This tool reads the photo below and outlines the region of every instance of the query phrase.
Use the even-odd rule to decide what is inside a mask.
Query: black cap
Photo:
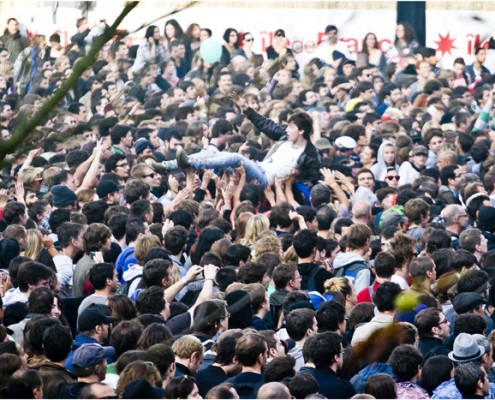
[[[117,323],[119,319],[112,317],[106,316],[101,312],[91,309],[85,309],[80,315],[78,319],[78,323],[79,331],[83,332],[88,331],[94,329],[98,325],[102,324],[106,324]]]
[[[483,304],[488,304],[484,297],[477,293],[473,292],[464,292],[457,295],[452,301],[453,307],[457,314],[460,314],[469,312]]]
[[[123,188],[123,186],[121,186],[117,185],[114,181],[110,180],[105,180],[100,182],[100,183],[96,188],[96,192],[98,196],[100,199],[105,197],[109,194],[113,193]]]

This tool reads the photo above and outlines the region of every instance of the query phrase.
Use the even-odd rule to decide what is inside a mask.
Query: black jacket
[[[423,358],[425,361],[429,358],[433,356],[442,355],[448,355],[450,351],[449,347],[444,346],[443,342],[439,339],[433,337],[429,338],[425,338],[421,339],[420,338],[418,347],[422,354]]]
[[[322,176],[320,172],[321,164],[317,149],[309,139],[306,146],[298,161],[299,174],[297,180],[304,182],[306,185],[311,186],[318,183]],[[257,128],[271,139],[282,143],[286,141],[286,128],[263,116],[250,108],[247,108],[244,112],[247,117],[255,126]],[[269,155],[273,152],[270,150]]]
[[[334,371],[329,369],[315,369],[313,372],[313,376],[317,381],[319,385],[319,393],[323,395],[329,399],[348,399],[356,394],[355,390],[353,386],[350,382],[338,378]]]

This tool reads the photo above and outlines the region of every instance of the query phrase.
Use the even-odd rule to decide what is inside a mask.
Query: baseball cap
[[[420,146],[416,146],[411,150],[410,154],[411,156],[422,155],[428,156],[428,150],[425,146],[419,145]]]
[[[78,319],[78,327],[81,332],[88,331],[94,329],[98,325],[102,324],[106,324],[117,323],[118,319],[113,317],[105,316],[102,312],[92,309],[85,309],[80,315]]]
[[[117,185],[114,181],[110,180],[105,180],[100,182],[96,188],[96,192],[98,196],[100,199],[105,197],[109,194],[113,193],[123,188],[123,186],[121,186]]]
[[[348,151],[354,149],[357,145],[355,140],[352,138],[348,136],[341,136],[335,140],[335,145],[338,150],[343,151]]]
[[[327,138],[322,137],[322,138],[317,139],[316,144],[315,142],[315,147],[320,150],[326,150],[331,149],[332,146]]]

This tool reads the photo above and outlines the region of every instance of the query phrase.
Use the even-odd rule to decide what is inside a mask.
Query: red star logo
[[[453,49],[457,49],[457,47],[453,45],[456,38],[450,38],[450,32],[446,34],[448,35],[443,36],[439,33],[439,40],[434,42],[437,44],[437,51],[441,52],[443,57],[446,53],[447,53],[452,56],[451,51]]]

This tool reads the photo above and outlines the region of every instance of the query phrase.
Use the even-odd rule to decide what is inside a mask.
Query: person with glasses
[[[234,54],[234,51],[239,48],[239,35],[236,29],[232,28],[227,28],[223,34],[223,38],[225,42],[222,48],[222,54],[220,60],[221,65],[225,66],[229,64],[231,59]]]
[[[198,305],[194,311],[193,318],[192,335],[198,338],[203,345],[206,351],[211,349],[215,342],[213,339],[219,332],[224,332],[228,330],[228,320],[230,316],[227,310],[226,303],[218,300],[209,300]]]
[[[426,165],[426,161],[428,156],[428,150],[425,146],[419,145],[413,148],[409,153],[409,161],[404,161],[400,166],[398,170],[400,175],[399,186],[407,184],[411,184],[420,176],[420,172],[425,169]]]
[[[125,155],[121,153],[115,153],[105,161],[105,172],[110,173],[110,172],[114,173],[123,179],[127,179],[129,176],[130,166],[128,161]]]
[[[266,48],[267,58],[274,60],[284,55],[288,54],[293,56],[293,53],[291,49],[287,47],[288,41],[286,37],[285,31],[282,29],[277,29],[274,34],[272,44]]]
[[[398,188],[399,184],[400,176],[396,169],[393,167],[387,167],[386,173],[384,179],[388,186],[392,188]]]
[[[418,313],[415,318],[414,323],[418,330],[419,338],[419,343],[418,347],[422,354],[424,362],[431,357],[439,355],[449,355],[450,349],[443,345],[443,340],[447,338],[450,334],[450,324],[443,312],[435,308],[431,307],[423,310]]]
[[[463,230],[467,227],[469,220],[468,214],[467,213],[462,206],[455,204],[448,205],[442,210],[441,215],[445,222],[445,229],[450,236],[452,240],[452,248],[455,250],[459,250],[460,246],[459,240],[459,236]]]
[[[465,180],[461,168],[457,165],[447,165],[441,169],[440,173],[440,177],[442,185],[439,189],[439,199],[443,201],[446,204],[461,204],[460,197],[460,189],[464,186]]]
[[[242,42],[241,47],[235,50],[234,51],[234,55],[240,55],[246,58],[246,60],[251,61],[252,61],[257,54],[253,52],[252,47],[253,49],[254,39],[255,41],[253,34],[250,32],[245,32],[242,37]]]

